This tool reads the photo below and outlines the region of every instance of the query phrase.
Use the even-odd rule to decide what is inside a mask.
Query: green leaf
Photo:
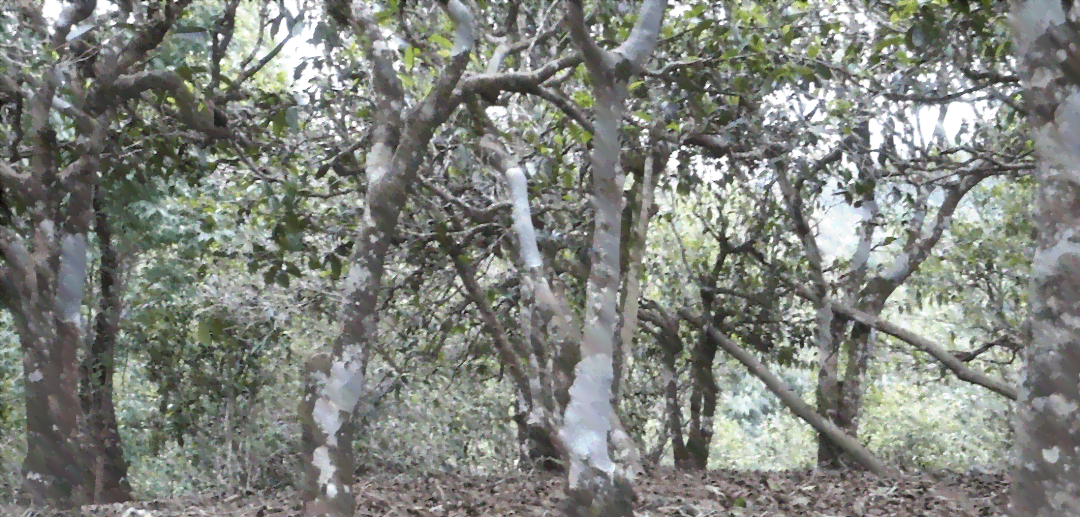
[[[702,33],[713,26],[714,22],[710,19],[705,19],[700,22],[694,27],[690,30],[690,34],[695,38],[700,38]]]
[[[331,268],[331,278],[335,280],[341,277],[342,269],[342,263],[340,258],[336,254],[332,254],[328,256],[327,261]]]
[[[452,49],[453,45],[447,38],[439,34],[433,34],[430,39],[437,44],[446,49]]]
[[[273,116],[271,120],[273,133],[278,137],[281,137],[288,126],[287,119],[287,111],[282,109],[277,111]]]
[[[591,95],[583,89],[579,89],[572,94],[572,97],[575,102],[585,108],[591,108],[593,105],[593,100]]]
[[[212,339],[210,325],[207,320],[203,320],[199,322],[197,332],[197,338],[199,342],[205,346],[210,346],[212,343]]]

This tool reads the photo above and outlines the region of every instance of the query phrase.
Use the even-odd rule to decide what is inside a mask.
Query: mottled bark
[[[552,386],[556,378],[548,368],[541,372],[539,366],[548,354],[543,342],[535,333],[540,330],[534,326],[530,300],[532,296],[532,279],[528,279],[522,284],[526,295],[523,301],[523,338],[533,346],[524,351],[512,345],[506,331],[496,315],[476,277],[472,262],[458,243],[454,242],[448,232],[437,232],[437,239],[444,250],[452,259],[455,269],[473,303],[479,310],[487,332],[492,336],[501,361],[506,365],[521,399],[522,406],[513,418],[518,427],[518,439],[522,449],[521,464],[526,467],[538,466],[547,471],[558,471],[562,469],[558,447],[554,440],[556,428],[553,416],[555,407],[560,407],[553,394],[561,390]],[[520,167],[511,167],[511,193],[516,198],[524,193],[523,183],[525,179]],[[437,207],[431,206],[437,223],[459,232],[463,229],[459,220],[449,221]],[[518,214],[519,206],[515,203],[515,225],[521,225],[520,219],[527,219],[530,228],[521,232],[527,240],[531,229],[531,219],[528,215],[526,205],[524,214]],[[521,360],[524,355],[530,358],[528,376]],[[523,249],[528,250],[531,245],[526,244]],[[531,247],[535,248],[535,237]]]
[[[393,67],[389,49],[382,41],[366,13],[354,14],[350,3],[327,3],[327,9],[337,22],[372,40],[366,55],[372,63],[374,88],[379,99],[373,138],[374,142],[366,160],[367,190],[365,198],[366,208],[356,239],[356,248],[345,283],[341,319],[342,327],[329,355],[307,365],[306,394],[299,409],[304,426],[304,461],[307,477],[303,496],[309,515],[351,516],[354,512],[352,440],[354,411],[364,389],[363,362],[366,350],[377,337],[377,304],[387,251],[395,232],[398,218],[435,129],[445,122],[456,107],[453,93],[468,63],[473,44],[473,18],[468,8],[458,0],[444,0],[439,3],[456,26],[455,45],[444,69],[427,96],[405,120],[400,120],[404,91]]]
[[[33,236],[27,240],[6,229],[0,236],[0,250],[10,267],[17,296],[11,303],[22,345],[26,402],[27,455],[23,465],[23,496],[34,503],[68,507],[81,505],[88,501],[90,489],[86,483],[88,466],[84,457],[80,430],[81,406],[78,394],[79,367],[77,355],[84,338],[81,311],[87,264],[87,234],[90,217],[90,199],[98,164],[97,155],[91,151],[60,173],[55,162],[55,134],[47,121],[48,107],[36,99],[33,104],[33,141],[36,153],[30,164],[39,183],[29,186],[43,201],[32,213]],[[99,131],[91,135],[92,149],[99,150],[103,136]],[[62,199],[68,195],[71,199],[62,205]]]
[[[1026,365],[1022,371],[1016,415],[1016,442],[1017,454],[1009,512],[1012,516],[1037,517],[1080,515],[1080,385],[1077,380],[1080,375],[1080,135],[1080,75],[1076,63],[1080,62],[1080,5],[1052,0],[1031,0],[1018,3],[1013,22],[1016,46],[1024,67],[1024,80],[1033,136],[1040,159],[1035,173],[1038,186],[1035,211],[1036,251],[1032,265],[1032,341],[1025,350]]]
[[[831,306],[825,305],[818,308],[818,377],[815,394],[817,405],[817,412],[836,425],[845,419],[841,417],[841,382],[838,371],[839,361],[839,350],[838,337],[843,335],[845,323],[833,313]],[[827,468],[837,468],[841,466],[843,450],[826,436],[818,434],[817,466]]]
[[[586,294],[586,316],[584,338],[581,343],[581,360],[577,365],[560,435],[568,453],[569,470],[567,514],[574,516],[599,515],[617,516],[633,514],[633,474],[612,461],[607,441],[628,442],[611,405],[612,360],[617,312],[616,296],[620,281],[620,241],[622,198],[624,175],[620,165],[619,129],[624,108],[621,94],[630,75],[641,66],[656,46],[667,1],[646,0],[639,13],[637,22],[627,41],[612,52],[602,49],[592,40],[585,22],[580,0],[567,0],[566,4],[568,29],[579,50],[592,82],[595,100],[594,145],[591,161],[595,223],[591,253],[591,267]]]
[[[564,298],[554,293],[547,278],[532,221],[527,180],[523,167],[497,136],[499,132],[478,106],[473,105],[473,115],[482,121],[485,132],[479,143],[485,152],[488,163],[502,174],[508,187],[514,232],[517,237],[522,274],[521,291],[521,345],[517,350],[521,356],[527,358],[527,385],[519,394],[522,406],[515,420],[518,426],[519,443],[522,448],[522,465],[527,468],[537,465],[549,471],[562,470],[557,432],[559,425],[559,413],[565,406],[573,366],[567,364],[567,342],[581,335]]]
[[[644,151],[646,157],[641,179],[636,188],[637,212],[632,219],[633,225],[632,231],[623,231],[629,238],[624,237],[624,248],[629,248],[623,259],[627,271],[624,284],[621,315],[616,332],[616,340],[613,350],[612,406],[618,408],[621,401],[622,382],[637,326],[639,298],[642,289],[640,278],[642,274],[644,253],[647,240],[649,221],[653,212],[652,208],[657,177],[663,173],[670,155],[670,150],[666,142],[651,137]],[[660,118],[654,125],[654,134],[664,119]],[[626,210],[632,209],[634,205],[627,205]]]
[[[78,45],[67,39],[73,28],[93,17],[97,4],[92,1],[74,1],[65,7],[50,30],[40,15],[26,18],[37,34],[51,34],[48,44],[56,59],[42,70],[27,70],[20,82],[0,82],[5,94],[21,98],[29,108],[28,142],[33,150],[27,167],[18,160],[0,160],[0,183],[28,209],[24,226],[8,225],[0,228],[0,279],[22,343],[26,405],[27,454],[23,466],[22,498],[34,503],[70,508],[96,499],[126,499],[119,442],[112,408],[109,367],[113,329],[99,327],[99,339],[90,350],[88,412],[84,412],[79,394],[80,366],[77,356],[87,337],[81,313],[87,270],[87,241],[93,219],[92,200],[99,183],[101,158],[107,154],[115,107],[122,102],[138,99],[146,90],[163,89],[174,93],[188,121],[201,114],[182,80],[173,73],[131,72],[165,37],[191,0],[164,2],[154,20],[138,28],[125,45],[96,47],[96,61],[76,59],[72,52]],[[55,161],[64,155],[52,117],[60,116],[74,127],[78,158],[65,166]],[[106,297],[114,302],[119,295],[113,282]],[[106,317],[116,318],[115,307],[106,307]],[[7,54],[0,54],[8,69],[14,66]]]
[[[779,169],[778,181],[809,264],[810,299],[817,300],[819,371],[817,389],[818,411],[851,435],[857,435],[866,371],[872,356],[872,336],[867,325],[857,322],[852,325],[848,318],[836,312],[829,301],[833,291],[841,291],[853,307],[876,318],[882,311],[892,293],[908,279],[928,257],[948,227],[953,214],[966,194],[988,176],[990,164],[978,163],[953,182],[940,185],[945,195],[927,229],[923,214],[912,218],[902,250],[881,272],[870,275],[866,266],[873,240],[873,221],[876,205],[871,191],[862,202],[871,207],[858,232],[859,241],[845,285],[834,286],[825,278],[822,257],[801,197],[801,185],[791,182],[782,163]],[[855,152],[858,156],[866,148],[867,128],[864,120],[840,146],[812,166],[816,171],[840,159],[845,152]],[[819,435],[818,465],[827,468],[843,467],[842,451],[824,435]],[[861,174],[873,166],[867,160],[860,160]],[[845,369],[841,378],[840,357],[845,356]],[[865,173],[865,180],[872,180],[872,174]],[[925,211],[926,195],[923,200]]]

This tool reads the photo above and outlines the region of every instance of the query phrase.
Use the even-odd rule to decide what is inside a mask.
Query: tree
[[[85,503],[127,501],[131,490],[112,401],[112,376],[123,294],[124,258],[116,235],[138,227],[138,218],[124,209],[157,196],[159,183],[194,181],[199,175],[197,152],[225,140],[246,142],[225,115],[229,98],[243,98],[242,86],[277,53],[255,63],[243,62],[228,91],[220,91],[221,63],[231,40],[237,2],[226,4],[222,24],[215,25],[211,63],[214,69],[208,95],[200,100],[190,86],[193,68],[176,63],[206,48],[167,38],[184,19],[190,0],[142,5],[121,2],[107,13],[93,1],[68,4],[51,26],[37,5],[6,6],[0,27],[11,36],[0,55],[0,99],[10,131],[3,132],[5,155],[0,167],[0,302],[13,314],[22,345],[28,451],[23,468],[23,494],[34,503],[69,507]],[[83,307],[88,299],[87,279],[95,244],[100,262],[96,316],[93,327],[83,323]],[[16,12],[25,23],[13,21]]]
[[[94,15],[94,2],[76,2],[64,9],[51,31],[50,45],[57,53],[56,60],[32,53],[2,56],[6,79],[1,86],[5,94],[27,109],[30,124],[24,134],[23,120],[12,119],[16,137],[10,147],[15,153],[0,166],[0,179],[14,207],[8,207],[0,234],[0,253],[5,261],[0,273],[3,300],[16,319],[23,349],[28,452],[23,467],[23,493],[33,501],[67,507],[93,501],[103,495],[112,500],[126,500],[129,496],[122,476],[126,469],[122,455],[106,456],[119,450],[108,394],[110,333],[107,320],[115,318],[115,292],[105,296],[98,342],[90,353],[88,405],[97,405],[86,430],[78,392],[80,368],[76,358],[86,336],[81,314],[87,269],[89,236],[96,211],[100,223],[97,231],[109,256],[107,222],[95,191],[101,188],[102,168],[109,163],[110,131],[118,104],[151,89],[182,89],[176,76],[131,71],[132,66],[157,46],[187,5],[171,3],[126,46],[106,50],[102,61],[88,34],[71,31]],[[24,37],[34,40],[50,32],[36,6],[24,5],[21,11],[32,23]],[[28,59],[46,72],[38,76],[16,73]],[[103,267],[102,288],[111,289],[109,275],[115,274],[114,263]],[[66,123],[55,124],[54,113]]]
[[[1074,515],[1080,512],[1080,484],[1075,473],[1080,467],[1080,385],[1075,381],[1080,374],[1080,256],[1075,235],[1080,228],[1080,139],[1076,133],[1080,119],[1080,80],[1075,63],[1080,57],[1080,35],[1075,31],[1080,14],[1071,2],[1033,0],[1017,4],[1014,22],[1015,47],[1024,65],[1027,106],[1033,139],[1041,160],[1035,173],[1038,186],[1035,211],[1036,251],[1032,269],[1032,341],[1025,350],[1026,365],[1019,392],[1016,424],[1018,453],[1009,510],[1015,516],[1049,516]]]
[[[371,39],[366,54],[371,63],[375,89],[379,99],[372,147],[366,160],[367,187],[365,209],[345,286],[342,328],[330,354],[312,358],[306,367],[307,391],[299,412],[304,425],[304,460],[308,470],[304,497],[312,514],[320,513],[338,516],[352,515],[356,503],[351,491],[354,472],[352,455],[353,415],[363,387],[363,360],[376,336],[377,306],[387,251],[394,236],[398,218],[435,130],[447,120],[461,99],[454,97],[454,91],[469,61],[473,45],[473,14],[460,0],[444,0],[439,3],[456,26],[455,44],[449,61],[428,95],[406,117],[402,117],[405,92],[388,55],[389,49],[367,12],[355,14],[349,2],[327,2],[327,12],[340,27],[351,29],[357,36]]]
[[[621,262],[622,209],[625,175],[621,166],[620,128],[624,110],[623,93],[634,69],[640,70],[656,46],[667,7],[667,0],[648,0],[643,3],[633,30],[627,40],[613,51],[605,51],[594,42],[585,23],[581,0],[567,0],[567,26],[579,49],[593,85],[596,116],[591,168],[596,215],[590,259],[591,267],[586,297],[586,314],[580,361],[576,367],[574,380],[559,435],[569,456],[568,491],[570,498],[569,514],[574,516],[633,515],[633,474],[610,460],[607,441],[628,440],[617,419],[612,403],[613,360],[618,312],[617,295],[622,279]]]

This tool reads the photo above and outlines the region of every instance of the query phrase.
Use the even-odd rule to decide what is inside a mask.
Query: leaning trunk
[[[305,396],[299,407],[304,443],[303,459],[306,472],[304,498],[308,515],[351,516],[354,512],[352,440],[355,409],[364,389],[363,363],[366,352],[377,337],[378,300],[387,252],[396,231],[397,222],[435,129],[443,124],[458,105],[452,94],[469,61],[473,44],[473,17],[467,6],[458,0],[440,0],[439,4],[456,25],[455,44],[444,70],[427,95],[403,121],[400,111],[404,98],[404,92],[386,45],[380,39],[373,21],[353,12],[352,6],[329,1],[326,8],[338,23],[373,39],[367,53],[372,65],[374,83],[378,92],[378,108],[373,135],[374,142],[366,160],[367,191],[365,199],[366,208],[356,240],[356,247],[345,284],[340,332],[329,353],[317,356],[306,365]]]

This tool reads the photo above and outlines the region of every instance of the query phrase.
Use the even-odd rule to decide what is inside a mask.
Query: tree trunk
[[[619,163],[621,151],[619,136],[624,107],[620,93],[633,70],[641,67],[656,45],[667,4],[664,0],[646,0],[628,40],[614,51],[603,50],[593,41],[585,24],[581,0],[568,0],[566,4],[569,33],[580,51],[592,82],[595,101],[594,146],[590,161],[594,186],[595,225],[591,253],[591,266],[586,294],[586,313],[584,337],[581,343],[581,360],[577,365],[560,436],[569,460],[567,514],[571,516],[633,516],[633,472],[616,464],[609,453],[609,440],[626,443],[625,433],[612,406],[613,357],[617,319],[617,294],[620,283],[621,218],[624,175]]]
[[[402,120],[401,108],[404,104],[404,92],[389,53],[371,20],[355,15],[351,6],[328,2],[327,10],[337,22],[373,40],[367,50],[378,98],[378,107],[372,146],[366,161],[367,190],[365,199],[366,208],[356,240],[356,247],[344,288],[341,330],[328,355],[315,356],[305,367],[305,396],[299,407],[303,430],[303,459],[307,475],[303,497],[308,515],[351,516],[354,512],[352,440],[356,407],[364,389],[363,361],[364,351],[377,337],[378,307],[377,302],[389,244],[395,233],[398,218],[435,130],[445,122],[461,100],[453,94],[469,61],[473,44],[473,16],[460,0],[440,0],[440,5],[456,26],[455,44],[444,69],[425,98]]]
[[[80,312],[86,264],[85,236],[67,234],[49,247],[57,254],[45,254],[43,258],[52,259],[44,264],[33,260],[24,249],[9,256],[26,276],[16,280],[17,291],[24,296],[13,302],[17,305],[13,311],[22,346],[26,405],[27,454],[23,464],[23,496],[36,505],[49,504],[66,509],[85,503],[88,495],[85,482],[87,465],[82,455],[80,429],[81,407],[78,394],[79,367],[77,355],[81,340]],[[49,271],[48,263],[58,264],[57,270]],[[21,264],[17,257],[21,257],[26,261]]]
[[[706,470],[708,465],[715,413],[719,389],[713,369],[717,348],[715,340],[709,339],[703,328],[702,333],[695,347],[692,359],[693,381],[690,412],[690,428],[688,434],[687,446],[689,457],[683,468],[690,470]],[[714,311],[713,322],[715,328],[722,328],[723,314],[718,309]]]
[[[86,483],[87,467],[83,453],[80,429],[82,413],[78,391],[80,370],[77,355],[83,340],[81,312],[87,265],[87,233],[91,212],[91,178],[98,173],[98,160],[94,154],[87,154],[69,166],[67,189],[50,190],[32,212],[34,222],[31,238],[21,238],[6,228],[0,228],[0,250],[10,267],[10,274],[6,281],[13,291],[6,302],[15,318],[22,346],[26,403],[26,426],[27,454],[23,464],[23,497],[38,505],[48,504],[63,508],[84,504],[90,496]],[[35,156],[30,165],[42,182],[56,180],[55,135],[43,117],[48,110],[40,106],[35,108]],[[101,135],[95,135],[94,145],[101,145]],[[67,196],[69,201],[61,207],[61,199]]]
[[[676,326],[673,330],[668,319],[669,325],[660,325],[658,337],[662,351],[667,417],[667,432],[670,438],[672,446],[673,461],[676,468],[686,468],[691,462],[691,455],[683,435],[683,425],[681,405],[679,400],[677,358],[682,352],[683,346]]]
[[[871,354],[870,328],[860,323],[856,323],[848,335],[843,334],[848,322],[834,315],[833,330],[833,344],[843,340],[843,347],[835,346],[829,349],[833,358],[822,362],[819,372],[818,395],[818,412],[827,417],[848,436],[857,439],[859,418],[863,393],[863,379],[867,371]],[[818,434],[818,463],[819,468],[837,469],[859,465],[843,459],[843,451],[834,445],[826,435]],[[848,352],[843,379],[838,378],[838,362],[835,358],[842,350]]]
[[[677,361],[684,348],[679,332],[680,319],[674,317],[653,301],[646,300],[647,309],[641,310],[642,318],[656,327],[654,334],[660,346],[666,406],[664,435],[671,441],[674,466],[680,469],[693,469],[693,461],[684,436],[682,411],[679,394]],[[691,406],[700,407],[700,393],[694,392],[692,395]],[[693,395],[698,395],[698,401],[694,402]],[[663,445],[659,445],[653,451],[661,449]]]
[[[1023,62],[1030,123],[1040,159],[1035,174],[1038,185],[1035,213],[1037,233],[1032,269],[1032,341],[1025,351],[1027,362],[1020,385],[1016,419],[1016,444],[1018,456],[1014,471],[1009,514],[1019,517],[1071,516],[1080,514],[1080,414],[1080,389],[1076,380],[1080,375],[1080,252],[1076,237],[1080,230],[1080,138],[1076,133],[1080,118],[1080,99],[1076,94],[1080,81],[1074,64],[1080,59],[1080,36],[1075,29],[1080,13],[1070,2],[1031,0],[1019,3],[1014,22],[1016,47]]]
[[[115,106],[139,99],[147,90],[167,90],[177,98],[184,121],[201,130],[201,114],[182,78],[166,71],[147,71],[136,65],[163,41],[177,19],[183,16],[188,0],[164,3],[155,20],[131,35],[136,44],[112,48],[98,47],[106,57],[96,62],[73,53],[79,47],[71,30],[94,16],[97,4],[92,0],[69,1],[50,28],[41,17],[27,17],[31,31],[50,37],[44,44],[53,62],[26,71],[39,77],[30,77],[8,92],[28,103],[26,142],[32,146],[28,167],[20,159],[0,160],[0,180],[6,193],[13,195],[26,210],[23,216],[24,225],[0,225],[0,302],[13,313],[22,346],[26,403],[27,456],[23,464],[23,497],[33,503],[69,507],[89,502],[101,491],[103,498],[124,498],[123,461],[110,397],[112,343],[116,329],[101,331],[84,369],[77,360],[86,335],[81,312],[87,269],[87,239],[93,217],[94,191],[103,187],[99,164],[108,153]],[[88,404],[94,411],[85,419],[79,392],[80,374],[86,372]],[[65,128],[75,127],[75,135],[60,137],[54,117],[64,120]],[[74,149],[75,160],[62,164],[56,159],[71,156]],[[97,458],[93,465],[84,457],[89,453]],[[77,116],[62,108],[76,106]],[[91,485],[95,469],[98,482]],[[114,307],[106,315],[116,317]],[[115,291],[105,297],[115,300]]]
[[[88,486],[92,488],[91,501],[95,504],[106,504],[130,501],[131,487],[127,477],[128,465],[124,457],[113,400],[113,377],[115,369],[115,348],[122,291],[119,285],[120,264],[112,239],[111,232],[99,190],[94,198],[95,228],[101,252],[100,277],[101,301],[95,324],[94,338],[83,365],[81,395],[82,408],[87,417],[85,429],[87,442],[84,446],[89,468]]]
[[[710,343],[699,343],[699,347],[696,351],[693,368],[694,372],[694,383],[691,404],[691,417],[687,443],[688,461],[681,467],[688,470],[706,470],[708,466],[716,405],[718,396],[718,389],[712,369],[712,362],[717,350],[715,344]]]
[[[710,339],[745,366],[749,372],[760,379],[770,391],[775,395],[791,410],[820,433],[825,435],[844,453],[851,455],[859,463],[875,474],[884,475],[886,471],[884,465],[856,440],[847,435],[828,419],[824,418],[810,407],[795,393],[770,371],[748,352],[712,327],[705,325],[699,318],[684,309],[680,314],[686,319],[704,327]]]
[[[23,484],[22,491],[23,502],[38,505],[51,505],[64,510],[84,503],[80,492],[84,488],[85,466],[79,459],[78,419],[79,411],[78,397],[71,380],[78,375],[74,367],[77,344],[64,339],[55,328],[48,312],[39,318],[32,316],[27,326],[20,328],[20,340],[22,344],[26,411],[26,434],[27,450],[22,469]]]

